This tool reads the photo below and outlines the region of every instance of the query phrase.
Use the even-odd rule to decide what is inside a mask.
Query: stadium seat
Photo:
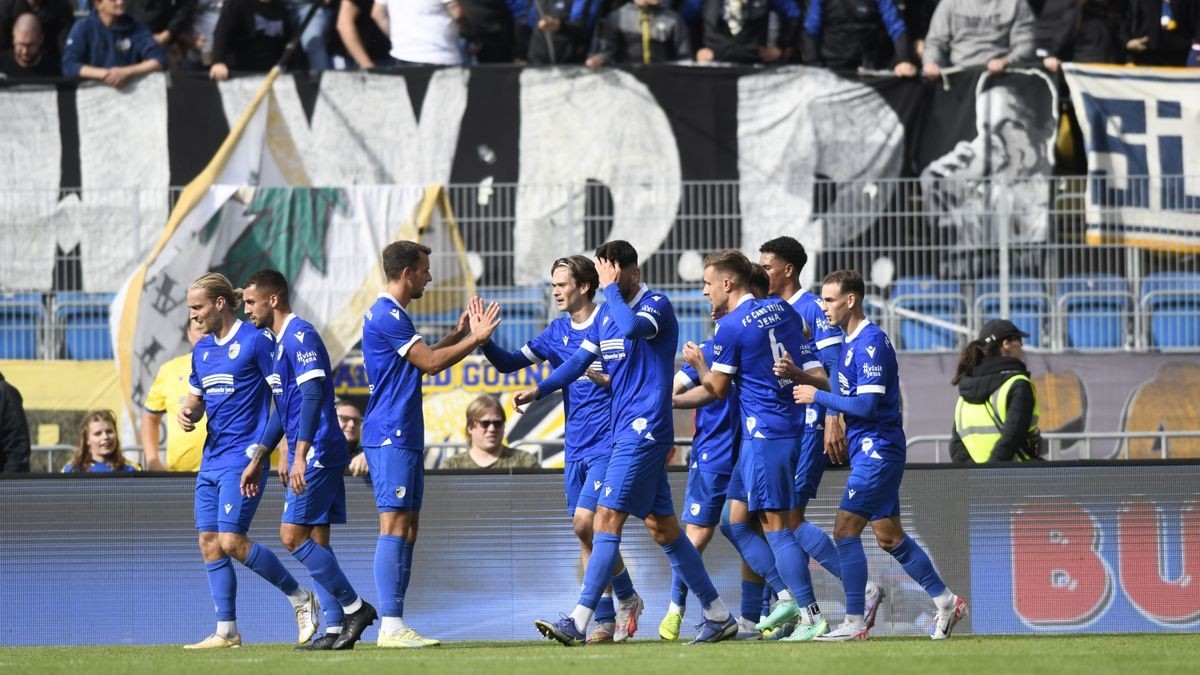
[[[1148,275],[1142,282],[1140,302],[1143,314],[1149,321],[1149,345],[1161,349],[1193,349],[1200,346],[1200,274],[1192,272],[1161,272]]]
[[[1044,326],[1050,315],[1051,302],[1043,283],[1039,280],[1027,277],[1009,277],[1009,312],[1008,319],[1031,336],[1026,340],[1028,345],[1036,347],[1041,346]],[[1001,318],[1001,283],[999,278],[989,277],[976,282],[974,305],[979,327],[990,320]]]
[[[110,306],[115,295],[110,293],[59,292],[56,297],[54,314],[56,322],[63,332],[67,358],[73,360],[104,360],[113,358],[109,320]]]
[[[708,298],[699,290],[680,290],[669,292],[669,296],[676,315],[679,327],[679,339],[677,351],[682,352],[683,345],[690,341],[698,344],[711,336],[713,329],[713,323],[711,319],[712,305]]]
[[[1127,344],[1128,336],[1127,326],[1134,309],[1133,297],[1124,278],[1111,274],[1074,275],[1059,282],[1057,302],[1060,316],[1064,317],[1064,324],[1060,329],[1066,347],[1082,350],[1123,348]]]
[[[45,314],[40,293],[19,293],[15,294],[0,294],[0,359],[37,359],[40,343],[39,339],[44,324]]]
[[[962,325],[966,324],[967,304],[958,281],[940,281],[933,277],[916,276],[899,278],[893,287],[889,305],[894,310],[908,310],[953,324]],[[959,348],[960,336],[956,331],[913,318],[901,317],[898,348],[913,351],[951,350]]]
[[[503,348],[512,350],[519,349],[539,334],[546,325],[550,307],[543,285],[535,285],[486,290],[482,290],[478,293],[487,303],[500,302],[502,322],[495,332],[497,341]]]

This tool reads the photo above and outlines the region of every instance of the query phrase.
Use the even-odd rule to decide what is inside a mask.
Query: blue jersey
[[[808,340],[812,352],[822,364],[826,371],[827,376],[831,377],[840,356],[843,340],[843,334],[841,330],[830,325],[824,313],[823,303],[817,295],[802,289],[787,300],[801,318],[805,336]],[[823,420],[825,413],[823,406],[811,404],[806,412],[806,425],[812,427]]]
[[[610,389],[596,384],[585,376],[581,376],[562,391],[566,421],[564,444],[564,460],[568,462],[595,457],[605,457],[612,453],[612,437],[610,414],[612,399]],[[577,324],[568,317],[556,318],[537,336],[520,350],[533,364],[548,361],[556,369],[577,351],[585,340],[585,336],[600,312],[597,307],[587,320]],[[589,367],[592,371],[603,371],[601,362],[598,358]]]
[[[291,314],[286,318],[278,336],[272,375],[269,380],[289,446],[289,466],[292,462],[300,428],[303,399],[300,385],[315,379],[320,381],[321,395],[319,410],[320,417],[305,464],[314,467],[340,467],[349,464],[348,444],[336,419],[332,378],[333,371],[327,351],[319,334],[310,323]]]
[[[774,363],[787,353],[803,371],[818,366],[804,337],[798,316],[785,301],[773,296],[758,301],[748,294],[740,299],[737,307],[719,320],[713,336],[714,356],[713,370],[733,376],[737,388],[743,423],[743,438],[782,438],[800,436],[804,423],[804,406],[794,403],[791,380],[777,377],[773,371]]]
[[[362,344],[363,358],[369,384],[369,399],[364,418],[361,443],[363,447],[400,447],[421,452],[424,447],[424,432],[421,379],[423,372],[407,360],[406,355],[413,345],[421,339],[405,309],[389,294],[382,293],[365,315]]]
[[[695,415],[695,432],[693,439],[691,458],[693,467],[704,471],[729,475],[736,460],[738,445],[740,441],[740,424],[736,392],[722,399],[697,409]],[[675,377],[675,383],[691,389],[701,384],[697,371],[689,364],[685,363]],[[699,347],[707,363],[713,364],[713,344],[711,339],[701,343]]]
[[[845,414],[847,440],[853,453],[850,458],[852,463],[867,458],[904,462],[906,458],[906,443],[902,425],[902,414],[897,360],[893,346],[884,332],[865,318],[854,334],[846,337],[841,361],[836,375],[841,396],[877,395],[881,397],[872,416],[867,418]]]
[[[206,437],[200,471],[210,471],[244,467],[249,461],[250,447],[256,443],[269,418],[271,392],[266,379],[271,374],[274,337],[269,331],[256,329],[250,324],[238,320],[223,341],[210,334],[200,339],[193,348],[189,392],[204,399],[207,417]]]

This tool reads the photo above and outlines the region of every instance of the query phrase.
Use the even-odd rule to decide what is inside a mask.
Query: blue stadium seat
[[[940,281],[933,277],[924,276],[900,277],[892,288],[890,308],[908,310],[953,324],[962,325],[966,324],[967,304],[958,281]],[[961,336],[955,331],[916,319],[901,317],[898,348],[913,351],[953,350],[958,348]]]
[[[690,341],[698,344],[712,335],[713,323],[711,319],[712,305],[708,298],[704,296],[702,290],[680,290],[667,292],[675,311],[679,327],[679,339],[677,351],[682,352],[683,345]]]
[[[1041,346],[1044,327],[1050,315],[1051,302],[1042,281],[1028,277],[1009,277],[1009,320],[1031,336],[1025,341],[1031,346]],[[975,309],[980,325],[994,319],[1001,318],[1001,283],[999,278],[990,277],[977,281],[975,289]]]
[[[114,298],[112,293],[64,292],[57,293],[55,304],[55,321],[63,332],[67,358],[73,360],[105,360],[113,358],[109,320],[110,306]]]
[[[1114,274],[1073,275],[1059,282],[1057,302],[1060,314],[1065,317],[1064,343],[1066,347],[1082,350],[1123,348],[1127,343],[1127,326],[1134,309],[1133,298],[1125,279]]]
[[[40,333],[44,323],[45,316],[41,293],[24,293],[10,294],[0,294],[0,359],[34,359],[38,357]]]
[[[1144,316],[1148,317],[1151,346],[1162,349],[1193,349],[1200,346],[1200,274],[1192,272],[1161,272],[1148,275],[1142,282],[1141,305]]]
[[[485,290],[479,291],[479,295],[488,303],[500,302],[502,322],[495,332],[497,343],[505,349],[516,350],[523,346],[539,334],[548,323],[547,319],[551,307],[547,299],[544,285],[535,285]]]

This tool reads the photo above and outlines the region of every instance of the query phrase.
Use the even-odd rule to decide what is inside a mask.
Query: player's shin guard
[[[227,556],[214,561],[204,563],[218,621],[236,621],[236,600],[237,582],[231,559]]]
[[[807,521],[802,521],[800,525],[796,530],[796,537],[801,547],[807,555],[816,560],[827,571],[836,578],[841,578],[841,571],[838,551],[831,539],[818,527]]]
[[[846,599],[846,614],[862,616],[864,612],[865,592],[868,571],[866,555],[859,536],[840,538],[836,543],[839,556]]]
[[[579,604],[594,611],[598,605],[600,597],[612,578],[612,572],[619,554],[619,548],[621,539],[620,535],[605,533],[595,533],[593,539],[593,549],[585,571],[584,581],[579,600]]]
[[[389,535],[380,535],[377,540],[377,545],[374,561],[374,575],[380,602],[379,611],[382,617],[402,617],[403,593],[401,589],[401,558],[405,542],[402,538]]]
[[[339,565],[336,558],[326,549],[311,539],[307,540],[293,552],[293,556],[307,569],[317,584],[333,594],[338,604],[344,607],[350,606],[358,599],[358,595]]]
[[[726,534],[749,567],[757,574],[765,579],[773,591],[778,594],[787,589],[776,568],[774,556],[769,545],[748,525],[743,523],[735,523],[730,525]],[[726,528],[722,528],[723,534]]]
[[[808,567],[808,559],[798,544],[793,531],[788,528],[778,531],[766,532],[765,536],[770,545],[779,573],[787,587],[791,592],[798,605],[805,607],[815,602],[811,577]]]
[[[924,588],[931,597],[937,597],[945,591],[946,587],[933,565],[931,560],[925,551],[910,538],[906,536],[900,544],[888,551],[901,565],[907,574]]]
[[[276,555],[269,549],[254,542],[244,562],[245,566],[282,591],[285,595],[290,595],[298,589],[299,585],[295,578],[290,574]]]

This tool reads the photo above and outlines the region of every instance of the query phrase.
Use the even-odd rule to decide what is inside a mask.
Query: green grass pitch
[[[417,650],[384,650],[365,643],[352,652],[297,653],[290,645],[254,644],[233,650],[214,652],[186,652],[174,646],[59,647],[17,647],[0,649],[0,673],[92,673],[178,675],[225,675],[229,673],[312,675],[479,673],[490,675],[556,675],[627,674],[740,675],[782,673],[895,675],[904,673],[972,675],[980,673],[1010,673],[1018,675],[1077,673],[1096,675],[1107,673],[1196,673],[1200,634],[1155,635],[1103,635],[1043,637],[961,636],[936,644],[925,638],[876,638],[867,642],[830,644],[731,643],[693,647],[639,638],[623,645],[604,645],[570,649],[545,641],[515,642],[464,642]]]

